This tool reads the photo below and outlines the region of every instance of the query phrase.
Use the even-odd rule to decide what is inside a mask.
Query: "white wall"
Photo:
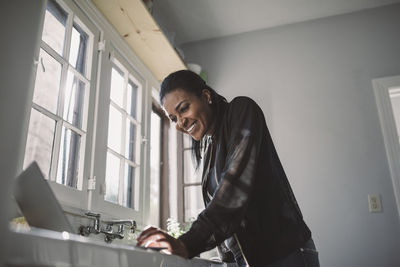
[[[371,82],[373,78],[400,74],[400,5],[392,5],[371,10],[289,25],[217,39],[187,44],[182,47],[187,61],[199,63],[208,73],[210,85],[229,99],[239,95],[246,95],[255,99],[262,108],[282,161],[308,224],[312,230],[315,242],[320,252],[321,267],[400,266],[400,244],[399,217],[396,210],[393,190]],[[383,213],[369,213],[367,197],[371,193],[382,194]]]

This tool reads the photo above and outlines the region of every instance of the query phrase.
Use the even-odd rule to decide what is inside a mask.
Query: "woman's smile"
[[[190,134],[193,132],[191,131],[194,131],[196,123],[195,122],[192,124],[193,125],[189,127],[186,131]]]

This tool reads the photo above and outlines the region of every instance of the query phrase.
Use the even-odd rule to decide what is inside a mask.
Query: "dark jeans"
[[[273,263],[264,267],[320,267],[319,263],[318,254],[314,243],[311,238],[307,243],[294,252],[290,254],[284,258]],[[239,267],[243,267],[247,266],[245,261],[242,256],[241,256],[236,259],[236,261]]]

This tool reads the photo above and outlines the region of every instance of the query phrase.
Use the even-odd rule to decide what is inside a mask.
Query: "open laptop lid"
[[[36,162],[33,162],[29,167],[22,172],[15,180],[14,187],[14,196],[26,220],[30,226],[61,232],[64,231],[74,233],[73,229],[65,215],[51,188],[45,179]]]

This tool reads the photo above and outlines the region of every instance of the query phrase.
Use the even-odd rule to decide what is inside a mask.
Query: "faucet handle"
[[[135,233],[136,229],[137,229],[137,225],[136,221],[133,221],[133,223],[130,229],[131,231],[131,233]]]
[[[98,213],[94,213],[90,211],[86,212],[85,215],[89,217],[93,217],[97,219],[99,219],[101,215]]]
[[[108,221],[102,221],[106,224],[110,226],[117,225],[119,226],[119,231],[122,231],[123,229],[124,228],[120,226],[129,226],[132,233],[134,233],[137,227],[137,224],[135,220],[112,220]]]

